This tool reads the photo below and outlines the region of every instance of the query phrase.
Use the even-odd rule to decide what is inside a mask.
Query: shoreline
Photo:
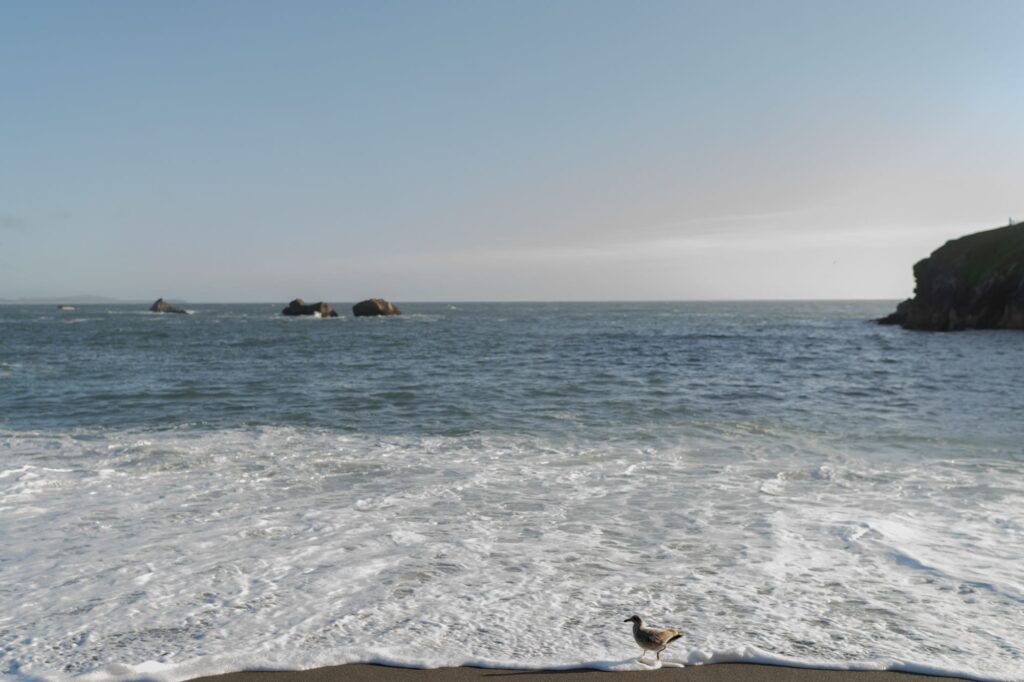
[[[478,682],[495,678],[490,682],[503,682],[503,678],[521,678],[523,682],[622,682],[639,679],[640,674],[661,682],[681,681],[686,682],[946,682],[958,680],[968,682],[969,678],[938,676],[908,672],[817,669],[746,663],[723,663],[678,667],[665,667],[643,671],[617,672],[586,668],[562,670],[481,668],[464,666],[427,669],[394,667],[378,664],[359,663],[323,667],[300,671],[243,671],[192,678],[191,682],[328,682],[336,679],[351,682]]]

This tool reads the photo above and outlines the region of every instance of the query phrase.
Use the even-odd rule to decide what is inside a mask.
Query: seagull
[[[648,650],[657,651],[657,660],[660,660],[660,653],[672,642],[682,637],[682,632],[669,628],[664,629],[647,626],[642,617],[634,615],[623,622],[633,622],[633,635],[636,642],[643,650],[640,659],[644,658]]]

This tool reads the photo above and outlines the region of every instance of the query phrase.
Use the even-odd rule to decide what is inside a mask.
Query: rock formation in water
[[[332,317],[339,317],[330,304],[324,302],[320,302],[313,304],[306,304],[303,299],[298,298],[291,301],[286,308],[282,309],[282,314],[289,316],[313,315],[318,314],[323,318]]]
[[[187,311],[183,309],[166,302],[163,298],[159,298],[153,303],[149,309],[152,312],[187,314]]]
[[[397,315],[401,314],[398,308],[393,304],[383,299],[377,298],[362,301],[354,305],[352,309],[354,316],[358,317],[367,316],[376,316]]]
[[[1024,222],[970,235],[950,241],[914,265],[915,296],[899,304],[896,311],[877,321],[883,324],[898,324],[907,329],[938,331],[952,331],[970,329],[1024,329]]]

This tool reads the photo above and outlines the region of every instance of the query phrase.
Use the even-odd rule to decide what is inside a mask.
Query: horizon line
[[[819,298],[792,297],[794,298],[688,298],[612,299],[470,299],[463,300],[449,299],[422,299],[418,300],[384,299],[390,302],[415,305],[424,304],[531,304],[614,303],[782,303],[813,302],[887,302],[905,300],[899,297],[873,298],[835,298],[831,297]],[[0,298],[0,305],[61,305],[151,305],[148,299],[113,299],[97,301],[74,302],[84,298],[104,298],[106,297],[70,296],[68,297],[38,297]],[[289,301],[271,300],[195,300],[159,297],[170,303],[205,305],[287,305]],[[323,301],[335,305],[331,299],[319,299]],[[354,304],[368,299],[353,300]]]

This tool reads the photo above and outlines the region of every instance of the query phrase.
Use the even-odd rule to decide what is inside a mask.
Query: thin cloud
[[[20,217],[10,214],[6,214],[0,213],[0,230],[8,230],[12,231],[25,229],[27,226],[27,221]]]
[[[768,221],[777,221],[815,213],[824,210],[817,208],[801,208],[795,209],[752,213],[712,215],[685,219],[658,226],[655,230],[669,230],[673,228],[697,225],[746,224]]]

